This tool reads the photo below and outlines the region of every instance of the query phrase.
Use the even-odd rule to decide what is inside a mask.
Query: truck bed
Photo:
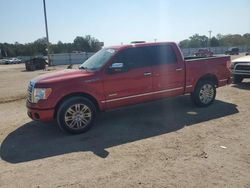
[[[197,81],[202,77],[212,75],[210,76],[215,76],[215,77],[217,81],[217,86],[219,87],[228,84],[228,78],[230,78],[230,73],[228,70],[227,66],[231,65],[230,64],[230,56],[214,56],[212,57],[208,57],[204,58],[198,57],[188,57],[184,58],[186,69],[186,88],[185,93],[189,93],[193,91]]]

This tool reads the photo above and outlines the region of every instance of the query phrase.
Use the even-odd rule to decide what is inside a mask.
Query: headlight
[[[33,103],[37,103],[39,100],[43,100],[48,98],[52,91],[52,89],[50,88],[34,88],[33,97]]]

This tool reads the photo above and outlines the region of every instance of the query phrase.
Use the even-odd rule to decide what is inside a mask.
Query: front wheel
[[[214,101],[216,94],[216,88],[214,83],[210,81],[200,81],[197,85],[194,91],[191,95],[192,102],[197,106],[200,107],[204,107],[210,105]]]
[[[57,122],[61,130],[74,134],[79,134],[87,131],[92,126],[95,119],[96,113],[96,108],[94,104],[89,100],[83,97],[73,97],[62,103],[57,112]]]

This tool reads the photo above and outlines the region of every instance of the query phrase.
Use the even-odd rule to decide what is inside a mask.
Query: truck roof
[[[111,46],[107,48],[113,48],[118,50],[119,49],[133,47],[137,47],[150,46],[161,45],[168,44],[172,44],[176,45],[176,43],[172,42],[147,42],[143,43],[137,43],[129,44],[121,45]]]

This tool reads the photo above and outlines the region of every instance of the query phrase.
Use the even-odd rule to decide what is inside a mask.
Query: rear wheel
[[[208,80],[204,81],[199,81],[199,82],[196,87],[194,92],[191,95],[192,102],[197,106],[200,107],[204,107],[210,105],[214,101],[216,94],[216,89],[215,84],[211,81]]]
[[[238,84],[242,82],[243,81],[243,77],[239,75],[233,75],[233,82],[234,84]]]
[[[85,98],[81,97],[72,97],[64,102],[59,108],[57,114],[57,122],[61,130],[74,134],[79,134],[87,131],[92,126],[95,119],[96,113],[96,108],[94,104],[89,100]]]

